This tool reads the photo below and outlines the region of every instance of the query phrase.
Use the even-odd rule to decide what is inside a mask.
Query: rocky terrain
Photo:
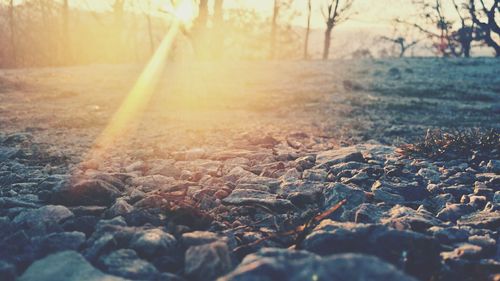
[[[95,142],[131,88],[140,66],[90,66],[69,68],[0,70],[0,275],[2,280],[419,280],[500,280],[500,147],[436,157],[402,152],[401,145],[425,136],[427,129],[500,129],[500,82],[497,59],[447,60],[411,59],[407,60],[246,63],[219,65],[206,64],[170,66],[149,104],[132,123],[128,131],[114,140],[112,147],[95,148]]]

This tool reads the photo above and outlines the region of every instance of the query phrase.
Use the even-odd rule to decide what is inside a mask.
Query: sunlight
[[[178,20],[179,20],[184,24],[190,23],[194,18],[195,16],[195,12],[194,5],[192,1],[181,1],[175,9],[174,14]]]
[[[115,143],[116,140],[126,132],[133,129],[135,122],[139,120],[141,115],[148,104],[161,77],[165,68],[169,54],[176,36],[178,34],[180,22],[176,20],[172,24],[164,38],[147,65],[137,80],[137,81],[127,97],[102,133],[97,139],[93,148],[89,154],[88,159],[93,159]]]

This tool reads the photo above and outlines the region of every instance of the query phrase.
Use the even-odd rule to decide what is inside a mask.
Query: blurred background
[[[497,23],[500,9],[498,0],[289,0],[48,0],[0,0],[0,67],[29,67],[107,63],[134,63],[147,61],[153,53],[175,20],[181,21],[181,27],[168,60],[266,60],[333,59],[428,56],[445,57],[496,56],[500,54],[500,29]]]

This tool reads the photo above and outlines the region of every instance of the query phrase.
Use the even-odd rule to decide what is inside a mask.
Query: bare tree
[[[280,0],[274,0],[273,11],[273,13],[271,25],[270,44],[270,50],[269,57],[270,59],[274,59],[275,55],[276,43],[277,23],[278,16],[280,8],[279,1]]]
[[[70,63],[72,59],[71,42],[71,40],[69,30],[69,0],[65,0],[63,1],[62,10],[62,22],[63,36],[62,36],[64,52],[64,59],[65,63]]]
[[[213,34],[213,38],[212,53],[214,59],[220,59],[223,51],[224,45],[224,39],[223,28],[224,30],[223,8],[224,0],[215,0],[214,3],[213,26],[212,24]]]
[[[478,34],[476,39],[482,41],[488,46],[494,49],[496,57],[500,57],[500,45],[496,42],[494,38],[494,34],[496,34],[496,37],[500,36],[500,27],[496,20],[496,16],[500,11],[500,0],[493,0],[490,7],[485,4],[484,0],[479,0],[481,6],[478,10],[476,7],[476,0],[469,0],[468,9],[473,22],[478,26]]]
[[[401,37],[392,38],[384,36],[382,36],[381,39],[384,40],[391,42],[395,44],[400,48],[399,57],[401,58],[405,56],[406,51],[415,46],[417,45],[419,41],[418,40],[414,40],[414,41],[408,43],[405,38],[400,36]]]
[[[14,15],[14,2],[15,1],[11,0],[9,2],[9,8],[8,12],[10,35],[10,40],[11,48],[12,58],[14,65],[17,63],[16,41],[16,39],[15,20]]]
[[[474,23],[473,22],[469,24],[466,22],[470,20],[465,17],[462,13],[460,8],[455,0],[452,0],[453,4],[460,20],[460,28],[457,30],[452,32],[451,36],[454,41],[459,43],[461,49],[459,53],[455,50],[454,45],[451,45],[452,51],[458,57],[461,53],[466,57],[470,57],[471,47],[472,47],[472,43],[475,39],[474,35],[475,31]]]
[[[305,38],[304,44],[304,48],[303,59],[308,59],[308,49],[309,41],[310,29],[311,17],[312,5],[311,1],[313,0],[308,0],[307,5],[307,24]]]
[[[331,41],[331,34],[334,27],[343,22],[349,19],[350,16],[349,11],[351,8],[354,0],[330,0],[326,8],[327,9],[321,9],[326,22],[326,26],[324,42],[323,55],[323,60],[327,60],[329,56],[329,53]]]

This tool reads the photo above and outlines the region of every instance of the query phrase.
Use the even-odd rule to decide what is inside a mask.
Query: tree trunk
[[[71,42],[69,30],[69,0],[64,0],[63,3],[62,9],[63,29],[63,42],[64,56],[65,56],[63,61],[67,64],[70,64],[72,59]]]
[[[14,5],[13,0],[10,0],[9,5],[8,15],[9,17],[10,40],[11,48],[11,53],[14,66],[15,65],[17,65],[17,56],[16,47],[15,28],[14,9]]]
[[[307,21],[307,25],[305,37],[304,48],[303,59],[306,60],[308,59],[308,53],[309,37],[310,31],[311,13],[311,0],[308,0],[308,8]]]
[[[327,27],[326,32],[325,30],[324,46],[322,59],[324,60],[328,60],[329,56],[329,52],[331,40],[331,34],[333,27]]]
[[[269,57],[270,59],[274,59],[275,57],[276,40],[277,26],[277,19],[279,11],[279,5],[278,0],[274,0],[274,4],[272,21],[271,26],[270,50]]]
[[[200,0],[198,7],[198,15],[193,24],[192,31],[191,41],[195,54],[198,59],[205,59],[207,56],[207,48],[206,44],[207,40],[205,40],[206,36],[206,30],[208,19],[208,0]]]
[[[215,0],[214,5],[214,14],[213,35],[212,54],[213,58],[219,60],[222,54],[224,46],[223,23],[223,0]]]

